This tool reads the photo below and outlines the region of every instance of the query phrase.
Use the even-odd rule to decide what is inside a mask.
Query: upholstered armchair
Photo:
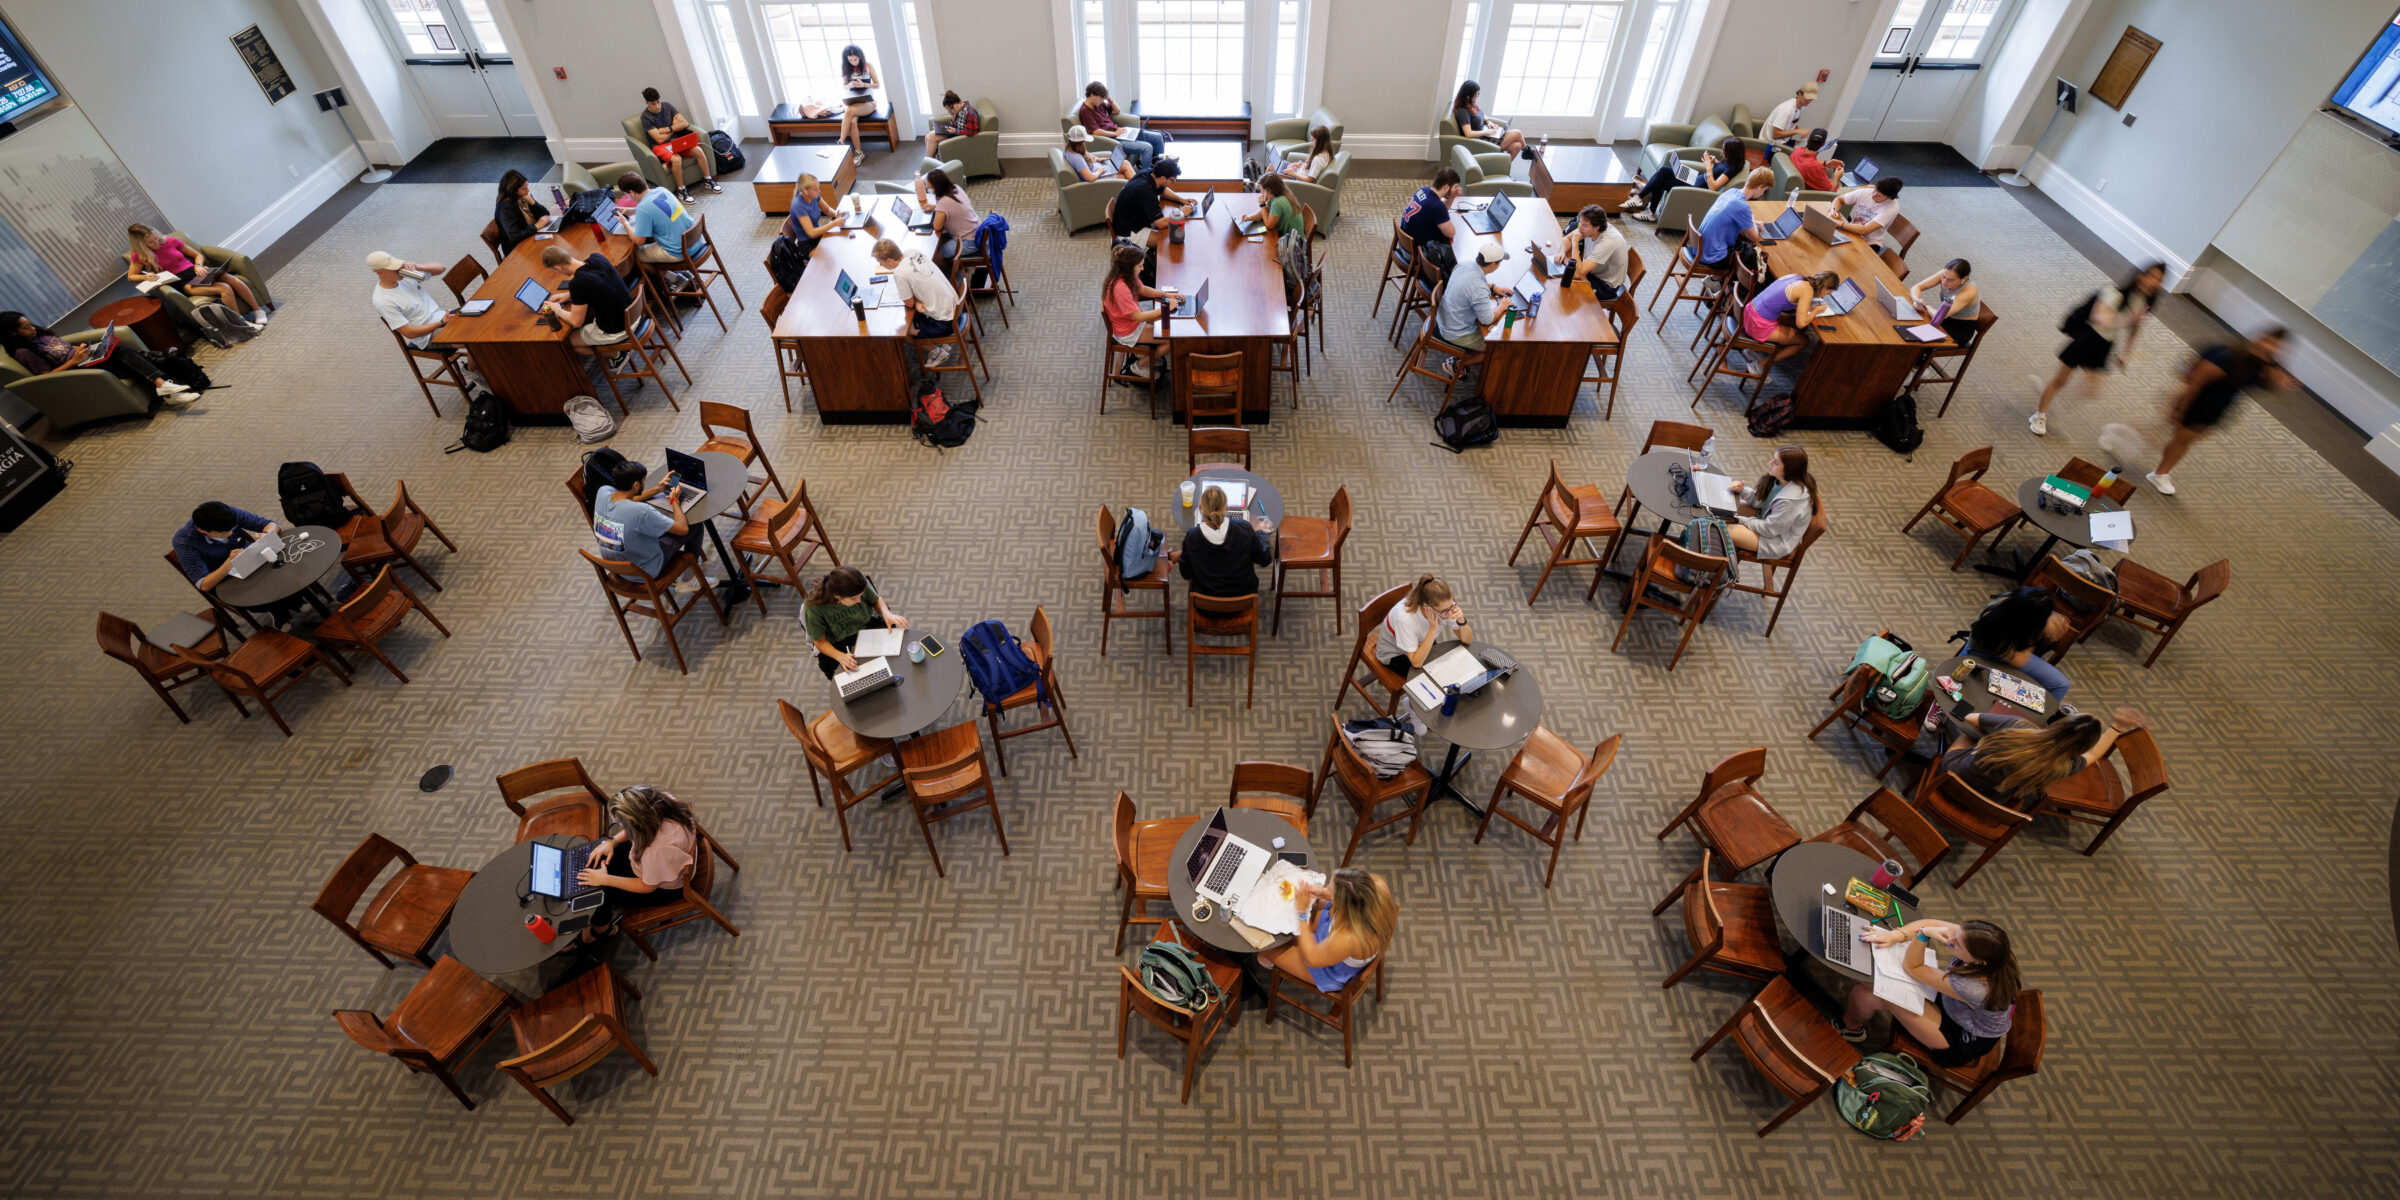
[[[1105,221],[1109,203],[1123,186],[1124,180],[1109,175],[1093,181],[1083,181],[1065,164],[1063,148],[1053,147],[1047,153],[1058,191],[1058,210],[1069,234]],[[1112,149],[1115,143],[1094,137],[1091,144],[1096,152],[1104,145]]]
[[[72,369],[36,376],[27,371],[13,356],[0,355],[0,384],[46,417],[55,432],[105,418],[147,414],[157,399],[153,391],[131,384],[107,371],[96,369]],[[132,329],[118,328],[119,345],[147,352],[147,347]],[[97,329],[62,335],[67,343],[80,345],[95,342],[104,331]]]
[[[1000,156],[1000,118],[994,103],[986,98],[978,97],[971,102],[981,116],[981,130],[972,136],[945,138],[939,144],[938,153],[950,160],[963,164],[964,173],[951,171],[954,181],[964,184],[969,177],[1004,176]]]
[[[1297,152],[1303,152],[1308,148],[1313,129],[1321,126],[1330,129],[1334,152],[1340,152],[1344,133],[1343,124],[1327,110],[1320,108],[1307,117],[1268,121],[1263,128],[1267,163],[1271,168]]]
[[[1331,166],[1313,182],[1287,180],[1287,189],[1295,202],[1311,207],[1316,212],[1320,230],[1330,227],[1339,214],[1343,187],[1351,157],[1350,152],[1340,151],[1335,154]]]
[[[1483,196],[1505,194],[1521,197],[1530,197],[1536,194],[1531,182],[1512,179],[1508,174],[1510,163],[1507,154],[1475,155],[1464,145],[1454,145],[1449,152],[1447,163],[1459,173],[1464,194]]]
[[[1464,146],[1473,154],[1501,154],[1500,145],[1490,141],[1462,136],[1454,118],[1445,115],[1439,122],[1437,129],[1438,146],[1437,151],[1441,161],[1447,161],[1453,147]]]
[[[672,188],[676,185],[665,164],[658,159],[653,144],[641,128],[638,114],[624,118],[622,126],[634,166],[650,185]]]
[[[868,195],[913,195],[915,188],[915,177],[921,177],[935,169],[941,169],[955,183],[964,185],[967,167],[961,160],[924,158],[920,161],[913,178],[905,181],[878,180],[866,183],[864,193]],[[946,151],[952,143],[945,141],[941,148]]]

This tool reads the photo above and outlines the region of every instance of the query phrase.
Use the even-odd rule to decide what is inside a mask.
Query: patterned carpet
[[[1124,787],[1150,818],[1200,810],[1242,757],[1316,765],[1351,617],[1302,603],[1261,651],[1256,707],[1239,707],[1239,663],[1202,664],[1198,707],[1181,706],[1182,664],[1128,630],[1099,658],[1092,508],[1161,507],[1182,470],[1182,431],[1126,404],[1095,412],[1097,231],[1064,238],[1044,178],[974,186],[1017,225],[1009,260],[1023,303],[991,338],[990,419],[967,447],[937,455],[890,428],[829,428],[781,409],[757,306],[771,221],[749,219],[741,188],[706,203],[749,308],[695,325],[681,349],[697,395],[751,406],[784,479],[803,478],[840,547],[920,626],[952,638],[977,619],[1053,616],[1080,759],[1049,734],[1010,744],[1009,858],[979,816],[942,826],[939,880],[905,811],[862,805],[846,855],[771,701],[825,706],[790,596],[684,627],[692,675],[677,675],[654,628],[633,663],[575,551],[589,539],[558,493],[580,449],[563,429],[524,430],[499,453],[447,455],[459,408],[432,419],[366,307],[368,250],[439,259],[468,251],[490,207],[485,184],[383,188],[274,279],[286,307],[267,336],[211,362],[231,387],[190,410],[84,432],[72,489],[0,548],[12,616],[0,645],[22,683],[0,701],[17,746],[0,803],[14,836],[0,992],[0,1191],[19,1196],[1891,1196],[2391,1196],[2400,1167],[2400,1053],[2384,845],[2400,764],[2367,704],[2400,646],[2400,620],[2373,581],[2400,576],[2394,522],[2255,411],[2192,454],[2177,497],[2140,496],[2138,559],[2174,577],[2229,556],[2234,586],[2147,672],[2129,630],[2113,626],[2066,659],[2085,708],[2130,702],[2153,715],[2175,786],[2088,860],[2085,828],[2041,821],[1960,893],[1936,881],[1930,911],[2007,925],[2052,1017],[2044,1070],[1902,1148],[1859,1138],[1823,1102],[1763,1142],[1751,1132],[1782,1104],[1733,1049],[1687,1060],[1745,992],[1707,975],[1658,989],[1687,952],[1679,919],[1646,908],[1698,859],[1689,838],[1651,839],[1711,761],[1751,744],[1769,748],[1765,793],[1806,834],[1829,826],[1872,787],[1873,755],[1838,734],[1804,741],[1858,639],[1887,622],[1925,646],[1964,624],[1996,581],[1949,570],[1950,534],[1897,532],[1962,450],[1995,443],[2003,487],[2092,448],[2104,420],[2149,420],[2190,351],[2153,329],[2100,398],[2064,403],[2045,441],[2023,427],[2059,312],[2101,279],[2001,189],[1910,189],[1922,263],[1967,254],[2002,319],[1956,404],[1910,463],[1857,434],[1803,433],[1834,517],[1772,639],[1756,596],[1728,600],[1669,675],[1670,624],[1645,618],[1613,654],[1615,584],[1586,605],[1578,569],[1526,606],[1536,566],[1503,564],[1548,465],[1613,492],[1651,419],[1686,417],[1689,318],[1638,331],[1618,409],[1457,457],[1428,446],[1431,393],[1419,383],[1382,405],[1397,357],[1366,313],[1402,182],[1355,182],[1331,238],[1332,346],[1258,439],[1258,466],[1306,513],[1346,482],[1357,502],[1347,603],[1430,569],[1447,575],[1487,636],[1539,673],[1549,725],[1578,746],[1622,730],[1626,745],[1547,892],[1540,846],[1439,805],[1412,849],[1387,830],[1360,850],[1402,902],[1386,1004],[1363,1006],[1354,1071],[1330,1031],[1246,1018],[1205,1060],[1188,1109],[1175,1101],[1180,1048],[1140,1025],[1115,1059],[1108,799]],[[687,798],[745,866],[720,896],[741,937],[696,924],[666,935],[658,964],[619,946],[655,1079],[618,1057],[558,1091],[579,1122],[566,1129],[494,1069],[505,1034],[463,1076],[478,1111],[341,1036],[329,1009],[391,1010],[420,971],[383,972],[306,907],[333,865],[370,830],[435,863],[475,868],[510,839],[497,772],[578,753],[606,787],[655,781]],[[184,728],[90,638],[95,609],[153,622],[193,601],[157,556],[192,504],[212,496],[272,513],[276,464],[291,458],[345,471],[378,501],[402,478],[462,548],[429,556],[448,641],[414,623],[391,643],[410,685],[367,665],[349,689],[319,675],[291,696],[292,740],[195,689]],[[699,435],[651,392],[613,444],[638,458]],[[1761,461],[1726,387],[1701,404],[1740,465]],[[1329,800],[1318,837],[1347,838],[1347,808]],[[459,776],[433,796],[413,785],[436,762]],[[1488,790],[1500,755],[1466,777]]]

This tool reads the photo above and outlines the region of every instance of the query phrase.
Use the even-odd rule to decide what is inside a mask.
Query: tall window
[[[733,96],[735,107],[741,115],[754,117],[760,114],[742,44],[736,32],[736,16],[727,0],[713,0],[707,6],[706,15],[719,67],[723,71],[726,86]]]
[[[1459,39],[1460,46],[1456,76],[1451,83],[1450,95],[1454,96],[1467,80],[1473,77],[1478,42],[1477,35],[1482,7],[1481,0],[1472,0],[1464,6],[1464,16]]]
[[[1274,112],[1296,112],[1299,105],[1300,0],[1276,0]]]
[[[1665,116],[1666,101],[1662,66],[1671,42],[1680,5],[1674,0],[1660,0],[1653,8],[1647,30],[1639,49],[1635,73],[1625,115],[1634,118],[1655,121]]]
[[[1609,48],[1624,6],[1620,3],[1518,3],[1511,6],[1493,112],[1539,116],[1580,116],[1595,113]]]
[[[486,55],[504,55],[508,53],[506,44],[489,10],[488,0],[457,0],[462,13],[472,28],[480,48]]]
[[[1245,17],[1243,0],[1136,0],[1135,9],[1138,66],[1141,78],[1141,100],[1146,110],[1216,112],[1237,109],[1245,98],[1243,48]]]
[[[1079,19],[1084,58],[1085,78],[1074,81],[1076,95],[1081,96],[1083,85],[1092,82],[1108,83],[1108,47],[1106,33],[1106,7],[1103,0],[1079,0]]]
[[[794,104],[805,98],[837,102],[842,93],[840,60],[845,46],[859,45],[887,88],[893,83],[889,72],[903,64],[880,61],[867,2],[795,3],[760,1],[758,8],[763,19],[781,97]]]
[[[1944,14],[1925,53],[1926,58],[1938,60],[1972,60],[1977,58],[1980,47],[2001,6],[2001,0],[1954,0]]]
[[[925,42],[919,26],[919,11],[922,6],[919,0],[902,0],[899,5],[902,33],[907,44],[911,83],[918,113],[930,115],[939,111],[930,88],[926,66]]]

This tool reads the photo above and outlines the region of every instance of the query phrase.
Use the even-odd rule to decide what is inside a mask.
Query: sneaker
[[[1633,212],[1633,219],[1638,221],[1655,225],[1659,222],[1658,214],[1646,210]]]
[[[713,177],[703,181],[701,185],[705,190],[712,194],[722,194],[723,190]]]
[[[861,151],[854,153],[852,162],[854,166],[859,165],[863,165],[866,160],[865,154]]]
[[[186,386],[176,382],[162,378],[155,383],[156,394],[163,398],[189,394],[192,390]]]
[[[181,410],[189,407],[198,401],[201,397],[197,392],[185,391],[170,395],[162,395],[161,402],[166,408]]]
[[[685,204],[695,203],[696,199],[689,188],[679,188],[674,192],[678,201]]]
[[[2144,477],[2161,495],[2172,495],[2176,494],[2176,489],[2168,475],[2157,472],[2150,472]]]
[[[1630,197],[1618,206],[1618,210],[1622,212],[1634,212],[1646,209],[1648,204],[1636,194]]]
[[[1712,299],[1718,296],[1722,289],[1722,281],[1714,279],[1710,279],[1704,285],[1703,295]]]
[[[633,355],[629,351],[616,354],[608,360],[608,370],[612,373],[621,374],[629,370],[633,363]]]
[[[1829,1019],[1831,1023],[1846,1042],[1853,1044],[1863,1044],[1867,1036],[1867,1030],[1863,1028],[1857,1029],[1852,1029],[1843,1024],[1839,1019]]]
[[[262,308],[251,312],[247,315],[249,320],[262,327],[268,324],[272,315],[266,310]]]
[[[2043,412],[2037,411],[2028,417],[2028,427],[2035,436],[2046,436],[2048,429],[2047,415]]]
[[[927,355],[924,365],[928,368],[937,368],[948,364],[954,356],[955,347],[945,344],[933,348]]]

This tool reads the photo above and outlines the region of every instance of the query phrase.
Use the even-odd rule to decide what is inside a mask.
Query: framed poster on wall
[[[293,94],[297,87],[256,24],[231,37],[231,42],[271,105]]]
[[[2128,24],[2117,46],[2087,90],[2088,94],[2113,108],[2122,110],[2131,91],[2161,47],[2161,41]]]

